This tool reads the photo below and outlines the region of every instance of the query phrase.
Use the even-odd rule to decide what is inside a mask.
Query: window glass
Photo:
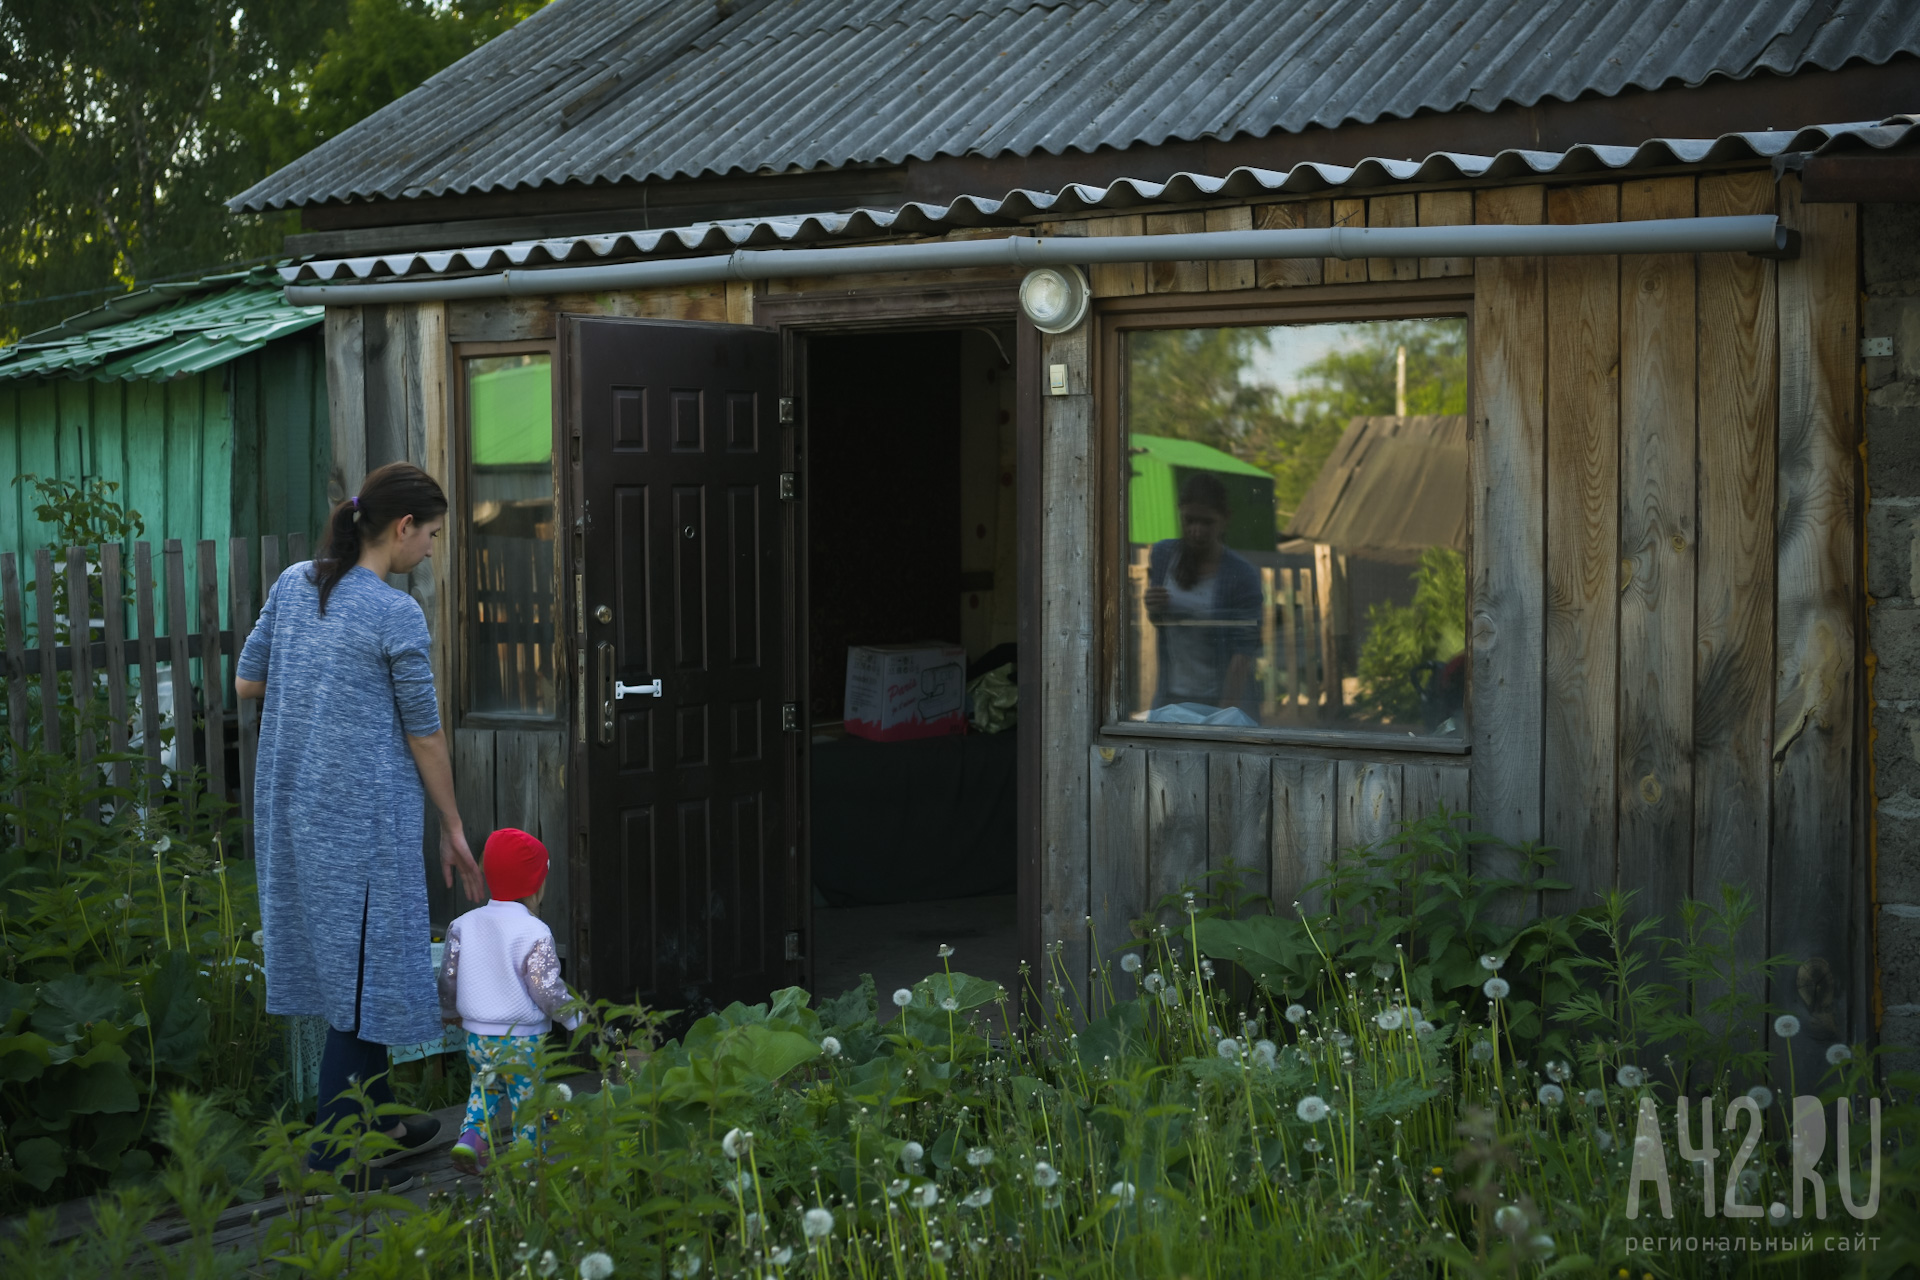
[[[1137,721],[1230,727],[1339,728],[1464,737],[1467,525],[1466,322],[1444,319],[1126,332],[1124,420],[1130,475],[1125,488],[1122,716]]]
[[[557,608],[551,359],[544,353],[471,358],[465,361],[469,430],[467,557],[471,587],[466,631],[469,713],[548,719],[559,717],[554,671]]]

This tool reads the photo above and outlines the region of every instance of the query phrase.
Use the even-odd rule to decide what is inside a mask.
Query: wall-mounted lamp
[[[1019,295],[1022,311],[1035,327],[1046,333],[1062,333],[1074,328],[1084,319],[1089,306],[1090,288],[1085,274],[1076,266],[1038,268],[1028,273],[1020,285]]]

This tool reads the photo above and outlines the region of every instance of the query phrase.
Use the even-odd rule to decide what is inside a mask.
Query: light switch
[[[1048,368],[1049,386],[1049,395],[1064,396],[1068,394],[1068,373],[1066,364],[1050,364]]]

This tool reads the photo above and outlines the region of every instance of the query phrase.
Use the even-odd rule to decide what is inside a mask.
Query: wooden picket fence
[[[87,619],[87,643],[59,643],[53,556],[44,548],[32,553],[34,607],[30,619],[17,554],[0,552],[0,625],[4,633],[6,736],[17,756],[35,747],[87,763],[106,753],[122,757],[107,765],[116,788],[135,788],[135,761],[127,758],[136,715],[145,767],[137,784],[151,795],[203,775],[207,794],[225,803],[236,797],[247,851],[251,855],[252,777],[257,748],[257,703],[230,698],[233,666],[269,589],[285,565],[307,559],[307,537],[295,533],[284,539],[271,535],[259,538],[257,559],[247,538],[228,540],[226,622],[223,626],[217,542],[196,543],[195,592],[188,596],[185,546],[177,538],[163,543],[157,580],[153,547],[146,541],[132,544],[132,602],[93,600],[92,569],[106,592],[118,593],[126,579],[123,547],[113,543],[94,549],[69,546],[62,569],[68,593],[67,617]],[[109,711],[103,720],[77,713],[80,697],[62,705],[58,673],[71,673],[73,690],[105,686]],[[173,713],[165,723],[174,730],[171,768],[164,764],[158,696],[161,662],[169,663]],[[237,730],[237,777],[228,779],[229,730]],[[201,662],[197,690],[206,716],[198,732],[192,664]],[[164,580],[164,635],[156,606],[156,583]],[[39,705],[39,742],[33,742],[32,700]]]

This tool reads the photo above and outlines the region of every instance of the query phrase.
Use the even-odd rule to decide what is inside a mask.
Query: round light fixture
[[[1079,325],[1088,311],[1090,291],[1086,277],[1077,266],[1037,268],[1026,275],[1020,287],[1019,295],[1022,311],[1035,327],[1045,333],[1062,333]]]

